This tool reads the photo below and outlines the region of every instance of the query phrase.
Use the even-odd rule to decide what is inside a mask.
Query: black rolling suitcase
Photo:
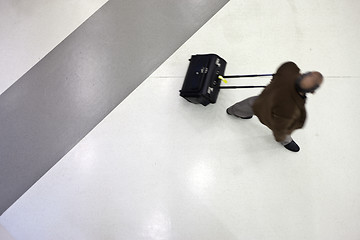
[[[215,54],[207,54],[205,55],[193,55],[190,60],[190,64],[188,69],[186,75],[182,88],[180,91],[180,95],[190,102],[197,104],[201,104],[205,106],[211,103],[215,103],[220,89],[221,80],[219,78],[219,74],[220,76],[224,75],[226,65],[226,61],[220,57]]]
[[[225,88],[229,89],[240,88],[255,88],[260,87],[262,88],[266,86],[229,86],[221,87],[221,79],[228,78],[254,77],[265,76],[271,76],[274,74],[246,75],[240,75],[224,76],[226,66],[227,62],[216,54],[205,54],[203,55],[192,55],[191,59],[189,59],[190,62],[185,78],[182,88],[180,91],[180,96],[192,103],[201,104],[205,106],[211,103],[215,103],[217,99],[220,89]]]

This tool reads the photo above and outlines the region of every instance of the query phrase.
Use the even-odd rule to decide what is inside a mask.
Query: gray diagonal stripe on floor
[[[92,16],[12,86],[0,96],[0,215],[72,148],[162,63],[166,59],[219,10],[229,0],[170,0],[166,1],[156,0],[152,1],[144,0],[111,0]],[[155,95],[157,89],[153,89]]]

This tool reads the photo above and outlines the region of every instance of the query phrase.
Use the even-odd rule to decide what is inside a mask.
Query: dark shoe
[[[246,117],[240,117],[238,118],[245,119],[250,119],[254,116],[250,116]],[[228,115],[232,115],[229,111],[229,107],[226,111],[226,112]],[[237,115],[236,117],[238,117]]]
[[[291,142],[283,146],[290,151],[294,152],[298,152],[300,149],[300,147],[292,140]]]

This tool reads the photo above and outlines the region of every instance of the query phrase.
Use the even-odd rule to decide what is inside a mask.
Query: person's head
[[[297,90],[301,93],[314,93],[316,89],[318,89],[322,83],[323,81],[323,77],[321,73],[316,71],[312,71],[314,72],[309,72],[302,74],[301,75],[297,80],[296,82],[296,86]]]

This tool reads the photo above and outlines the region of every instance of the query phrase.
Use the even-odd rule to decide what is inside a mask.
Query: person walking
[[[292,62],[286,62],[280,66],[270,82],[259,96],[253,96],[235,104],[226,110],[227,114],[243,119],[251,119],[255,114],[262,124],[266,125],[272,132],[276,141],[280,143],[287,149],[293,152],[297,152],[301,149],[292,138],[291,135],[294,130],[299,129],[303,127],[306,119],[306,111],[305,106],[307,93],[314,93],[319,88],[323,81],[323,77],[321,73],[316,71],[308,72],[301,74],[300,70],[296,64]]]

